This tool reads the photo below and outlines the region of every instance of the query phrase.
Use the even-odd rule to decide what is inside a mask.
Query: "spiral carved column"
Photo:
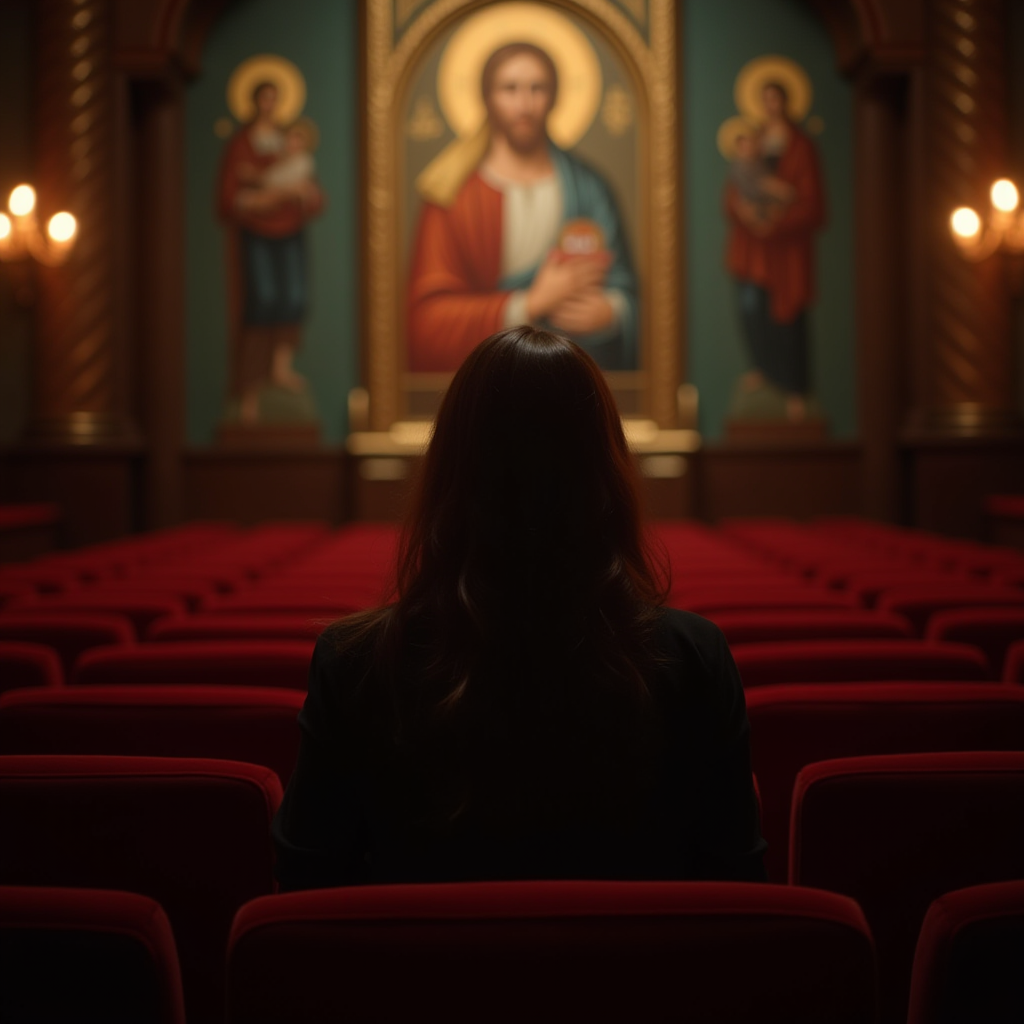
[[[38,439],[87,444],[126,435],[123,393],[115,345],[114,288],[114,94],[111,64],[111,14],[109,0],[39,0],[37,7],[36,123],[37,127],[37,176],[42,221],[60,207],[71,211],[78,220],[78,238],[69,260],[62,267],[40,268],[37,314],[35,397],[30,433]]]
[[[948,230],[951,211],[962,204],[983,211],[990,209],[988,188],[993,180],[1006,174],[1008,137],[1007,20],[1004,0],[931,0],[927,12],[928,39],[925,183],[928,190],[927,207],[929,276],[930,280],[928,339],[930,371],[928,426],[951,433],[973,434],[1008,426],[1014,419],[1010,300],[1000,255],[975,264],[962,258]]]

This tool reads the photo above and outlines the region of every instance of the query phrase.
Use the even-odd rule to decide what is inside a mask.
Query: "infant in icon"
[[[250,165],[242,165],[239,170],[240,176],[253,190],[263,193],[264,202],[272,197],[278,201],[295,199],[300,201],[311,200],[318,194],[315,181],[316,163],[313,152],[316,147],[317,130],[311,121],[304,118],[292,124],[281,133],[276,141],[278,154],[271,164],[261,171]]]
[[[796,197],[796,190],[792,185],[778,177],[773,172],[778,160],[765,152],[759,132],[753,128],[735,135],[735,155],[731,165],[730,176],[739,196],[753,207],[757,218],[767,226],[779,218],[785,207],[791,204]]]

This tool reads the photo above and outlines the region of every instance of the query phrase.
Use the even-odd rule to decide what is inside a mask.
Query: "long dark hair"
[[[397,748],[405,748],[430,778],[433,824],[474,812],[514,828],[518,822],[563,818],[570,805],[581,812],[624,814],[643,781],[649,712],[650,642],[664,598],[664,583],[652,569],[642,534],[636,473],[611,392],[599,367],[578,345],[559,335],[522,325],[493,335],[480,344],[459,368],[443,400],[401,537],[394,604],[340,626],[341,643],[372,636],[371,676],[388,694]],[[514,757],[524,744],[531,750],[528,766]]]

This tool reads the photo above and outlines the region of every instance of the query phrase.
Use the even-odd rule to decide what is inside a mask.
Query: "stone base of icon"
[[[219,445],[237,448],[278,448],[283,447],[314,448],[322,444],[322,431],[317,409],[310,392],[297,392],[273,385],[266,385],[260,392],[258,414],[256,422],[243,422],[240,418],[238,400],[231,400],[227,404],[215,438]]]
[[[725,439],[731,442],[790,443],[823,441],[829,437],[829,424],[818,401],[812,396],[807,397],[805,414],[799,419],[790,418],[787,406],[787,396],[774,385],[767,383],[752,389],[745,386],[741,380],[734,390],[725,424]]]

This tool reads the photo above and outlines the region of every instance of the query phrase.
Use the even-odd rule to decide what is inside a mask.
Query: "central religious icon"
[[[412,241],[406,300],[407,366],[413,372],[452,372],[483,337],[508,326],[525,322],[564,331],[586,349],[605,370],[633,370],[639,366],[637,282],[626,231],[612,187],[601,172],[572,152],[599,115],[603,92],[601,61],[585,31],[558,10],[538,3],[510,2],[488,6],[464,19],[447,41],[437,65],[435,98],[454,139],[416,175],[416,191],[421,203]],[[432,131],[432,105],[422,96],[417,99],[417,129],[424,137]]]

